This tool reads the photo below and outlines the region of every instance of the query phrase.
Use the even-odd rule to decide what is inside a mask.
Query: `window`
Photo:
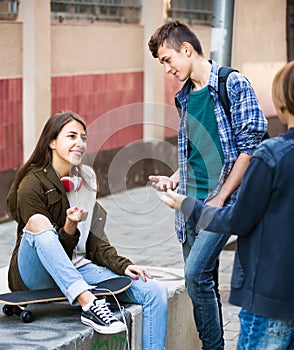
[[[169,0],[168,3],[167,17],[172,18],[177,18],[192,24],[211,25],[212,23],[213,0]]]
[[[0,20],[15,20],[17,16],[18,5],[18,1],[16,0],[0,0]]]
[[[136,23],[140,21],[141,7],[141,0],[51,0],[51,18],[52,22],[85,22],[106,21],[112,21],[128,23]]]

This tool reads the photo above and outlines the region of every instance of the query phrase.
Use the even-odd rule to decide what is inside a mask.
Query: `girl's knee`
[[[32,233],[37,233],[44,230],[51,229],[52,229],[52,225],[49,219],[45,216],[41,214],[35,214],[31,216],[27,222],[25,229],[26,230]]]

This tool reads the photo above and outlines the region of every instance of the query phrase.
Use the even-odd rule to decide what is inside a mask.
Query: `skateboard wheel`
[[[20,319],[25,323],[30,323],[34,321],[34,319],[33,315],[30,311],[26,310],[25,310],[20,313]]]
[[[9,305],[4,305],[2,309],[3,313],[7,316],[12,316],[13,314],[13,307],[12,307]]]

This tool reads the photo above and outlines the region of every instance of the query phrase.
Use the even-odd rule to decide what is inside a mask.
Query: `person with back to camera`
[[[235,204],[231,207],[215,208],[209,206],[194,198],[178,194],[170,190],[161,198],[163,202],[171,207],[182,211],[200,226],[209,231],[236,234],[238,237],[231,283],[230,303],[241,307],[239,318],[241,324],[237,350],[294,350],[294,239],[294,217],[293,213],[294,199],[294,61],[290,61],[275,74],[272,86],[272,97],[279,119],[288,126],[288,130],[283,134],[263,142],[254,153],[240,186]]]
[[[114,247],[109,242],[104,230],[106,213],[96,200],[97,194],[96,174],[92,168],[81,163],[87,147],[86,124],[80,116],[70,112],[59,112],[48,119],[32,154],[28,160],[18,171],[7,198],[7,204],[13,218],[18,224],[16,245],[11,258],[9,270],[9,286],[12,291],[31,290],[59,287],[70,303],[78,302],[82,308],[81,322],[91,326],[99,333],[110,334],[126,331],[125,324],[117,319],[108,307],[105,298],[97,298],[90,292],[91,286],[104,280],[122,275],[129,276],[133,281],[130,288],[116,297],[121,302],[141,304],[143,308],[143,350],[165,350],[165,341],[167,321],[167,292],[165,286],[152,278],[146,269],[134,264],[128,259],[119,255]],[[68,177],[72,175],[74,190],[67,193],[63,181],[71,182]]]
[[[176,19],[159,27],[149,40],[149,48],[152,54],[164,67],[167,74],[172,74],[181,82],[186,82],[181,90],[176,94],[175,101],[180,117],[180,123],[178,139],[178,158],[179,168],[171,177],[150,175],[153,187],[159,190],[173,189],[178,186],[179,193],[186,194],[207,202],[212,206],[222,207],[233,203],[237,189],[254,150],[260,142],[267,129],[267,121],[258,104],[256,96],[248,80],[240,73],[234,72],[229,75],[227,82],[227,92],[230,103],[231,121],[227,117],[218,96],[218,75],[219,67],[216,62],[208,60],[204,57],[200,41],[189,27]],[[187,220],[179,210],[176,214],[176,231],[183,250],[185,278],[186,287],[192,301],[195,322],[204,350],[217,350],[224,349],[223,329],[220,297],[218,287],[218,258],[229,237],[229,231],[227,235],[212,234],[205,230],[198,230],[192,220]]]

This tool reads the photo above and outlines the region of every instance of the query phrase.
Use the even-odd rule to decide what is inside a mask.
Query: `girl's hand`
[[[66,214],[67,214],[66,221],[64,227],[65,232],[66,232],[70,235],[74,235],[76,231],[77,227],[77,224],[82,221],[86,220],[88,214],[87,211],[79,210],[78,207],[75,207],[67,209]]]
[[[138,280],[140,275],[144,282],[147,282],[146,276],[150,279],[154,278],[151,276],[146,268],[136,265],[129,265],[126,269],[124,274],[136,280]]]
[[[75,207],[67,209],[67,219],[68,219],[72,222],[77,223],[83,221],[85,221],[87,217],[88,213],[87,211],[79,210],[79,208],[78,207]]]

